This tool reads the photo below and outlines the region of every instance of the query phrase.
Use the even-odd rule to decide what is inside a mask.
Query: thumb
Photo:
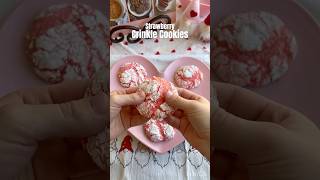
[[[173,115],[169,114],[167,118],[166,117],[166,122],[170,125],[177,129],[180,129],[180,126],[181,120]]]
[[[169,91],[166,95],[166,100],[167,104],[174,107],[185,111],[190,108],[190,107],[192,104],[192,100],[189,100],[182,97],[177,94],[173,94],[173,93]]]
[[[111,95],[111,101],[110,99],[111,106],[117,106],[119,107],[131,105],[137,105],[143,102],[145,98],[145,93],[142,91],[138,91],[138,92],[130,94],[119,94]]]
[[[24,134],[37,140],[43,140],[48,138],[61,137],[72,137],[79,138],[94,135],[104,130],[106,126],[107,114],[107,97],[103,92],[102,94],[95,96],[59,104],[31,105],[20,105],[24,107],[12,107],[10,111],[11,116],[17,123],[16,127],[24,127],[23,130]]]
[[[213,124],[213,130],[210,132],[213,132],[213,144],[214,148],[227,151],[241,155],[246,156],[250,156],[250,152],[258,152],[265,148],[268,144],[266,143],[270,137],[275,137],[269,135],[274,133],[275,126],[273,123],[257,121],[252,121],[243,119],[225,111],[225,110],[219,107],[214,107],[211,116]]]

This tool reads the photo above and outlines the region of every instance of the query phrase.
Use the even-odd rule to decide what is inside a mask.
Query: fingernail
[[[90,102],[94,111],[99,114],[104,115],[107,113],[107,105],[106,100],[107,102],[107,97],[105,93],[101,93],[101,94],[94,96],[91,98]]]
[[[166,94],[166,97],[169,98],[173,95],[173,92],[172,91],[168,91]]]
[[[142,90],[138,89],[140,90],[137,90],[137,94],[142,97],[146,96],[145,95],[145,94]]]

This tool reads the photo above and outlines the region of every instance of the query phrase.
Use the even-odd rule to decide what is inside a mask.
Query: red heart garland
[[[198,13],[196,11],[192,10],[190,12],[190,16],[193,17],[199,16],[198,15]]]

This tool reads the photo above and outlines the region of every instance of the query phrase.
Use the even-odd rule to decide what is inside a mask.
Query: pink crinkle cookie
[[[95,163],[103,170],[106,170],[107,166],[107,138],[106,140],[107,132],[107,126],[104,131],[95,136],[89,137],[85,146],[88,152],[92,158]],[[86,97],[90,96],[94,96],[97,95],[102,92],[107,93],[109,86],[108,82],[109,76],[108,72],[106,67],[102,67],[94,76],[85,94]]]
[[[198,67],[194,65],[189,65],[191,66],[183,66],[177,69],[174,76],[175,82],[177,86],[182,88],[191,89],[198,87],[200,85],[201,81],[203,78],[203,74]]]
[[[126,88],[132,87],[136,87],[146,79],[147,74],[146,70],[141,64],[133,62],[128,62],[130,63],[126,63],[120,66],[118,73],[119,83],[120,81],[121,86],[125,87]]]
[[[281,19],[274,15],[266,12],[251,12],[247,13],[232,15],[224,19],[216,28],[213,36],[214,44],[213,58],[214,60],[214,71],[218,78],[223,81],[242,86],[255,87],[261,87],[279,79],[281,77],[288,71],[289,64],[295,57],[297,53],[297,44],[294,36],[285,25]]]
[[[169,82],[162,78],[153,76],[152,78],[148,78],[142,83],[138,86],[139,89],[145,92],[146,96],[145,101],[141,104],[137,106],[137,108],[141,115],[142,115],[148,118],[162,119],[166,118],[168,114],[172,113],[175,110],[165,102],[165,97],[168,91],[170,91],[173,93],[177,93],[177,91],[173,84]]]
[[[37,75],[46,81],[52,83],[57,83],[67,79],[88,79],[92,77],[99,68],[107,63],[107,54],[108,42],[106,26],[108,19],[100,12],[84,4],[77,3],[75,4],[70,4],[54,5],[43,11],[34,20],[30,31],[27,36],[27,40],[28,44],[26,52],[29,60],[30,60]]]
[[[151,141],[156,142],[160,142],[169,140],[173,138],[175,133],[173,127],[163,120],[159,119],[151,119],[145,123],[143,127],[146,135]]]

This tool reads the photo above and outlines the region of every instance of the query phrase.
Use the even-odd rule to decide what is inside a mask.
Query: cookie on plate
[[[175,73],[174,78],[176,85],[179,87],[187,89],[192,89],[198,87],[203,79],[203,74],[197,66],[193,65],[188,65],[190,66],[183,66],[178,68]]]
[[[173,138],[175,133],[173,127],[163,120],[161,119],[150,119],[145,123],[143,127],[146,135],[151,141],[156,142],[160,142],[169,140]]]
[[[67,79],[75,80],[76,79],[90,79],[98,69],[107,63],[107,41],[108,43],[106,26],[107,20],[102,13],[84,4],[77,3],[75,4],[70,4],[54,5],[43,11],[33,21],[31,29],[27,36],[27,41],[28,45],[26,51],[28,58],[32,64],[33,68],[37,75],[46,81],[52,83],[57,83]]]
[[[175,110],[165,102],[165,97],[169,90],[173,93],[177,93],[177,90],[171,82],[169,82],[162,78],[153,76],[152,78],[148,78],[142,83],[138,86],[139,90],[143,91],[146,95],[145,101],[141,104],[137,106],[137,109],[141,115],[147,118],[163,119],[167,117],[168,114],[172,113]]]
[[[147,75],[147,71],[146,70],[141,64],[134,62],[129,62],[120,66],[118,73],[118,75],[119,81],[121,86],[127,88],[132,87],[136,87],[144,81]]]
[[[254,87],[261,87],[279,79],[281,77],[288,71],[289,65],[293,60],[297,53],[297,43],[294,36],[281,19],[274,15],[266,12],[249,12],[246,13],[231,15],[222,20],[214,31],[213,39],[214,43],[213,60],[214,72],[220,80],[241,86]]]

